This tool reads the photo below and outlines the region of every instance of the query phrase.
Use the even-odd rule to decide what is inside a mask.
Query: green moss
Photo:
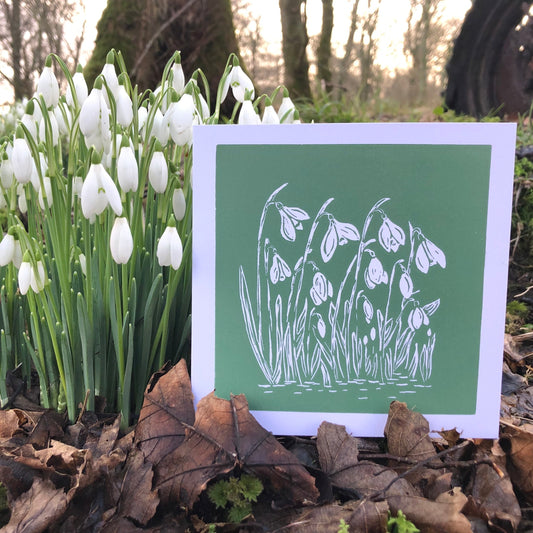
[[[507,304],[506,313],[506,332],[512,334],[521,333],[527,321],[529,314],[529,307],[525,303],[514,300]]]

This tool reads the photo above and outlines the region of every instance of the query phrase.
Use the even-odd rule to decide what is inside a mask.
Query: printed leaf
[[[326,263],[331,259],[336,249],[338,242],[338,236],[337,232],[333,223],[330,224],[321,244],[321,253],[323,261]]]
[[[302,334],[304,329],[307,317],[308,309],[308,301],[306,297],[303,309],[298,318],[295,330],[297,338],[298,337]]]
[[[429,316],[433,315],[438,308],[440,304],[440,299],[438,299],[434,301],[427,304],[422,308],[427,315]]]

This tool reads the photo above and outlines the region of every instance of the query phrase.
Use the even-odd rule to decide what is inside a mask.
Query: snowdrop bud
[[[163,147],[168,143],[169,135],[169,124],[167,119],[166,121],[163,114],[160,109],[157,109],[155,113],[152,128],[152,134],[159,142]]]
[[[80,196],[83,185],[83,178],[80,176],[75,176],[73,179],[72,186],[72,190],[73,196]]]
[[[57,146],[59,139],[59,129],[57,121],[54,113],[49,113],[50,126],[50,130],[46,129],[45,119],[46,118],[42,117],[39,125],[39,141],[43,143],[51,142],[53,146]]]
[[[69,125],[71,122],[71,114],[70,110],[61,100],[60,103],[54,110],[54,116],[56,120],[60,134],[65,135],[69,134]]]
[[[262,124],[279,124],[280,120],[278,115],[275,110],[270,100],[267,98],[264,111],[262,120]]]
[[[114,61],[114,55],[113,51],[109,51],[107,55],[106,62],[102,70],[101,74],[106,82],[107,86],[113,95],[114,98],[117,99],[119,84],[118,79],[113,61]],[[104,90],[104,98],[109,106],[107,91]]]
[[[37,293],[43,290],[45,286],[47,279],[44,267],[42,260],[38,260],[35,267],[32,269],[30,279],[30,285],[33,291]]]
[[[291,99],[290,99],[288,91],[285,89],[283,97],[282,102],[278,111],[278,116],[281,123],[292,123],[294,119],[294,115],[295,107]]]
[[[241,125],[256,125],[261,123],[261,120],[259,116],[256,112],[251,101],[252,100],[245,100],[239,113],[238,124]]]
[[[194,120],[195,107],[193,97],[189,94],[184,94],[178,102],[172,102],[170,105],[166,115],[169,126],[169,132],[174,142],[179,146],[184,146],[192,142],[192,128]]]
[[[110,240],[110,250],[113,258],[117,264],[124,264],[128,262],[133,250],[133,240],[130,228],[127,220],[125,217],[115,218],[113,227],[111,231]]]
[[[138,115],[138,128],[140,132],[143,128],[145,124],[148,113],[147,108],[143,106],[141,106],[138,110],[137,117]]]
[[[153,154],[149,167],[148,175],[150,183],[157,193],[164,193],[168,182],[168,166],[164,155],[161,146],[156,144],[156,149]]]
[[[46,175],[43,180],[44,189],[48,206],[48,207],[52,207],[53,200],[51,184],[50,178]],[[38,197],[39,205],[43,211],[46,207],[44,200],[43,187],[39,187]]]
[[[177,220],[180,221],[184,218],[186,210],[186,203],[183,191],[184,190],[180,188],[176,188],[173,193],[172,202],[174,215]]]
[[[86,81],[83,74],[83,70],[81,66],[82,65],[78,65],[76,72],[72,77],[75,93],[79,106],[82,106],[86,99],[88,95],[88,89]],[[74,106],[74,100],[71,89],[70,84],[67,85],[66,98],[67,104],[70,106]]]
[[[22,261],[23,257],[22,250],[20,243],[18,239],[15,239],[15,247],[14,254],[12,260],[14,266],[18,269],[20,268]]]
[[[119,156],[117,162],[117,174],[119,183],[122,190],[126,192],[133,191],[133,192],[137,191],[138,185],[138,166],[133,149],[129,144],[126,144],[121,147]],[[127,138],[125,138],[125,139],[127,143]]]
[[[4,189],[9,189],[13,183],[15,179],[12,165],[11,161],[8,157],[7,153],[3,153],[2,160],[0,164],[0,183]]]
[[[29,259],[30,257],[28,251],[25,254],[18,273],[18,280],[19,290],[22,295],[25,295],[28,291],[30,287],[31,283],[32,269]]]
[[[120,84],[117,91],[116,104],[117,122],[126,129],[130,125],[133,119],[133,110],[132,101],[125,88],[123,84]]]
[[[174,63],[172,67],[172,86],[177,93],[181,94],[185,86],[185,79],[184,74],[181,63]]]
[[[15,254],[15,240],[12,234],[7,233],[0,242],[0,267],[5,266],[10,263],[13,259]]]
[[[59,87],[57,79],[52,69],[52,59],[49,55],[46,61],[45,66],[38,81],[37,88],[37,95],[41,94],[43,97],[47,107],[54,107],[58,104],[59,98]]]
[[[171,266],[174,270],[178,269],[182,261],[183,251],[182,243],[176,228],[172,219],[163,233],[158,243],[157,252],[158,261],[160,266]]]
[[[27,183],[30,181],[33,168],[33,160],[30,149],[25,139],[23,138],[21,128],[17,132],[17,137],[14,141],[11,156],[11,162],[14,175],[16,179],[19,183]]]
[[[17,192],[18,198],[17,203],[19,211],[23,214],[27,214],[27,202],[23,184],[19,183],[17,187]]]
[[[34,113],[35,109],[35,104],[33,99],[28,102],[28,103],[24,114],[21,119],[21,123],[27,128],[29,133],[35,139],[37,139],[37,124]]]

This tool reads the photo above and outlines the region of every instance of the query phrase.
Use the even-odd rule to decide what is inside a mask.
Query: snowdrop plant
[[[120,53],[111,51],[93,87],[88,89],[80,66],[72,76],[60,57],[48,56],[34,96],[22,111],[13,135],[0,145],[0,201],[7,211],[7,229],[0,237],[0,405],[8,402],[5,373],[19,365],[28,380],[32,371],[38,374],[42,406],[67,410],[69,418],[74,421],[80,404],[94,410],[97,397],[105,398],[107,410],[122,411],[122,425],[129,425],[131,413],[140,410],[148,377],[166,362],[189,356],[191,293],[191,202],[192,128],[196,124],[221,122],[220,107],[226,97],[236,99],[231,122],[236,122],[241,108],[257,118],[261,97],[253,102],[254,86],[233,55],[229,59],[213,100],[207,80],[199,69],[186,81],[178,52],[166,65],[159,88],[141,93],[132,85]],[[54,74],[53,61],[64,72],[68,84],[65,93],[60,90]],[[296,220],[299,214],[287,211],[287,217]]]

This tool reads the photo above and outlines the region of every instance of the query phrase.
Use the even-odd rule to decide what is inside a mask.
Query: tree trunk
[[[102,69],[107,52],[112,48],[121,51],[133,82],[138,84],[141,90],[149,88],[154,89],[160,80],[165,65],[176,50],[181,51],[182,65],[187,77],[197,68],[201,68],[209,81],[212,96],[216,95],[216,89],[230,53],[240,54],[233,24],[230,0],[171,0],[164,2],[153,0],[108,0],[107,6],[98,24],[98,34],[94,51],[85,72],[88,82],[92,82]]]
[[[22,71],[21,56],[21,36],[20,13],[20,0],[13,0],[10,16],[9,25],[9,29],[11,37],[12,49],[12,58],[13,80],[14,95],[16,101],[20,100],[24,97],[30,97],[32,94],[26,94],[21,69]]]
[[[359,0],[355,0],[352,8],[349,34],[346,42],[344,55],[342,59],[338,75],[337,88],[337,99],[340,99],[348,70],[351,63],[351,56],[354,45],[354,37],[357,27],[358,19],[357,15]]]
[[[306,49],[308,42],[306,23],[305,10],[302,10],[302,5],[305,9],[306,0],[279,0],[282,28],[282,46],[285,68],[285,85],[293,98],[311,98],[311,92],[309,80],[309,65],[306,54]]]
[[[320,36],[320,40],[317,52],[317,63],[318,75],[322,89],[329,93],[332,88],[332,76],[330,67],[331,53],[331,40],[333,25],[333,0],[322,0],[322,27]]]

